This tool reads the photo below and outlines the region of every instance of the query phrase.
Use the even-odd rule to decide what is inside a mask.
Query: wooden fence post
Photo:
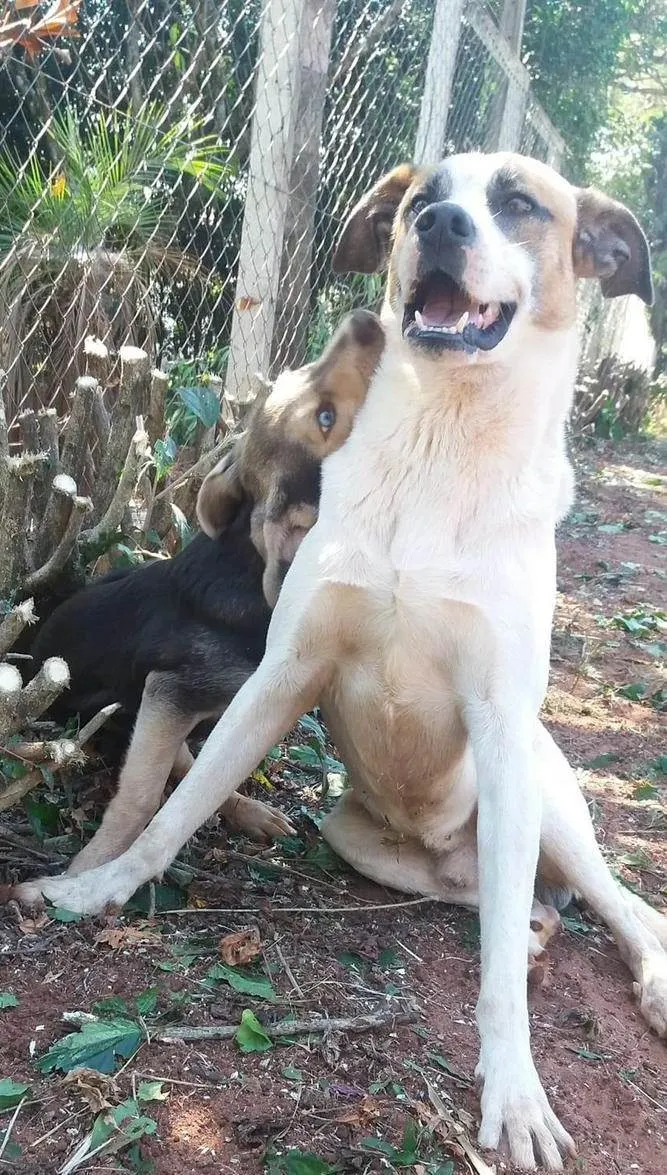
[[[296,367],[304,362],[307,344],[317,193],[320,171],[320,148],[324,108],[327,90],[331,41],[338,0],[305,0],[299,37],[298,90],[295,132],[292,147],[292,166],[288,182],[289,200],[286,206],[281,271],[274,325],[271,362],[274,368]]]
[[[504,79],[499,83],[490,114],[487,144],[491,149],[517,150],[520,146],[523,123],[529,89],[529,78],[520,65],[520,55],[527,0],[503,0],[498,31],[494,30],[498,39],[498,46],[516,60],[519,70],[507,71]]]
[[[460,36],[462,17],[465,0],[436,0],[431,38],[427,63],[425,84],[421,105],[415,148],[415,163],[422,164],[439,162],[442,157]]]
[[[246,403],[252,398],[252,376],[255,371],[267,373],[269,368],[288,206],[290,177],[294,158],[295,127],[299,97],[299,43],[306,0],[267,0],[260,25],[260,47],[255,89],[255,109],[252,124],[247,193],[245,203],[225,394],[231,402]]]

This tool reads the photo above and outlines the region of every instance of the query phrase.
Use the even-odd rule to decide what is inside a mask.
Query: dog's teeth
[[[469,312],[465,311],[461,315],[454,328],[456,332],[462,332],[465,327],[468,323],[470,316]]]
[[[423,317],[420,311],[416,309],[415,312],[415,320],[416,324],[419,329],[426,329],[426,325],[424,322]]]

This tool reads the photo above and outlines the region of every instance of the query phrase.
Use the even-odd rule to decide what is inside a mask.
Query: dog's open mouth
[[[403,337],[431,348],[473,351],[477,349],[487,351],[495,348],[506,335],[517,307],[516,303],[479,303],[473,300],[451,276],[438,269],[418,282],[414,290],[412,301],[405,306],[403,321]]]

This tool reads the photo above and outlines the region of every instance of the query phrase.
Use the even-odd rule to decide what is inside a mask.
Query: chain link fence
[[[91,335],[103,340],[113,357],[126,344],[146,349],[152,362],[186,384],[212,374],[232,402],[250,398],[254,371],[269,373],[317,355],[342,313],[355,304],[374,305],[382,295],[379,278],[332,279],[331,251],[344,213],[382,172],[405,159],[433,160],[448,150],[516,148],[558,165],[565,145],[530,92],[528,76],[502,29],[508,4],[450,0],[59,0],[10,0],[0,17],[0,350],[10,440],[22,412],[54,406],[64,418],[77,377],[84,371],[84,340]],[[104,396],[112,398],[116,384],[112,376]]]

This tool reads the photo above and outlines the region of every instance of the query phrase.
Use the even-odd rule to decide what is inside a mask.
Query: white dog
[[[616,885],[603,859],[576,778],[537,716],[546,690],[556,569],[554,528],[570,502],[571,476],[563,439],[576,370],[575,279],[598,276],[607,297],[632,292],[651,301],[648,247],[639,226],[627,209],[595,192],[577,190],[542,163],[518,155],[456,155],[432,170],[400,167],[381,180],[353,211],[343,231],[334,263],[339,270],[377,271],[390,259],[383,319],[388,343],[348,442],[325,462],[319,520],[297,552],[273,616],[265,658],[219,722],[191,771],[136,843],[116,861],[75,878],[45,879],[19,888],[24,901],[45,896],[74,910],[94,912],[125,902],[139,884],[162,872],[188,837],[224,801],[301,714],[320,701],[352,784],[324,825],[326,839],[357,870],[386,885],[480,908],[483,974],[477,1016],[481,1039],[482,1146],[495,1147],[505,1131],[515,1163],[531,1169],[538,1158],[555,1171],[574,1144],[550,1108],[531,1057],[526,991],[527,956],[539,949],[530,927],[536,869],[543,890],[576,890],[607,921],[635,978],[643,1015],[659,1034],[667,1030],[667,920]]]

